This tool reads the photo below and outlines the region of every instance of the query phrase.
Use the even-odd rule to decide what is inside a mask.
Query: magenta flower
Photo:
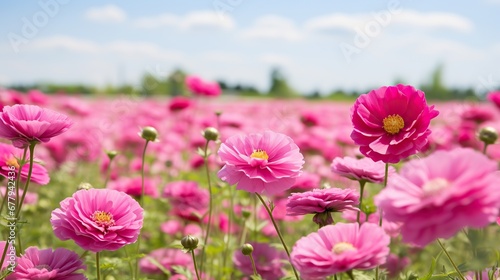
[[[369,223],[362,224],[361,227],[356,223],[347,224],[339,223],[335,225],[330,225],[320,228],[318,232],[312,233],[305,237],[303,237],[296,242],[291,253],[291,260],[295,267],[300,273],[302,279],[312,279],[325,277],[354,269],[366,270],[371,269],[386,262],[389,251],[390,238],[379,226]]]
[[[22,157],[23,151],[14,147],[11,145],[3,143],[0,143],[0,175],[8,179],[9,172],[13,172],[9,167],[13,165],[17,173],[20,167],[18,160]],[[50,179],[48,172],[43,166],[36,162],[34,162],[32,172],[31,181],[41,185],[45,185],[49,183]],[[21,173],[21,180],[26,181],[28,176],[29,170],[29,164],[25,164],[22,168]],[[29,159],[29,152],[27,156]]]
[[[500,91],[493,91],[489,93],[488,92],[487,98],[489,101],[493,103],[496,107],[500,109]]]
[[[400,175],[395,175],[389,178],[388,186],[375,198],[375,204],[383,210],[385,220],[402,223],[401,227],[402,241],[423,247],[438,238],[449,238],[465,227],[483,227],[496,220],[500,206],[500,193],[498,189],[500,179],[497,173],[497,163],[480,153],[468,148],[459,148],[449,151],[438,151],[425,158],[408,162],[401,170]]]
[[[314,190],[301,193],[293,193],[289,198],[286,206],[287,215],[296,216],[310,214],[315,214],[313,221],[314,221],[321,226],[334,223],[331,217],[331,212],[341,212],[345,210],[351,210],[360,211],[357,207],[359,204],[359,193],[352,189],[329,188],[331,189],[314,189]]]
[[[39,107],[35,105],[23,105],[6,106],[3,108],[3,112],[0,112],[0,137],[2,137],[12,141],[14,146],[20,148],[27,148],[31,142],[48,142],[51,138],[63,133],[69,129],[73,123],[69,119],[67,116],[51,110]]]
[[[277,280],[283,277],[285,274],[283,267],[283,263],[286,259],[286,255],[284,252],[280,251],[266,243],[249,243],[252,245],[253,249],[252,255],[254,259],[257,272],[263,279],[270,280]],[[240,249],[234,252],[233,261],[234,265],[244,274],[248,276],[253,275],[253,271],[251,261],[249,256],[244,256]]]
[[[63,248],[59,248],[52,250],[52,248],[41,250],[36,247],[30,247],[26,249],[24,254],[17,258],[17,265],[13,273],[8,276],[6,280],[33,279],[54,279],[83,280],[88,278],[83,274],[83,270],[86,270],[86,266],[75,252]]]
[[[376,161],[382,161],[386,163],[396,163],[403,159],[419,152],[425,147],[428,141],[428,137],[431,132],[428,128],[431,120],[439,114],[432,106],[427,106],[424,93],[408,85],[400,85],[394,86],[385,86],[359,96],[351,110],[351,119],[354,127],[351,136],[355,143],[360,146],[360,153]]]
[[[146,257],[139,259],[139,266],[140,270],[144,273],[151,274],[163,274],[159,267],[152,262],[151,263],[150,257],[154,260],[172,273],[175,274],[174,266],[180,266],[185,267],[192,271],[193,275],[195,274],[194,268],[191,256],[185,253],[178,249],[160,248],[162,249],[157,249],[151,252]]]
[[[211,96],[215,97],[220,95],[221,94],[221,90],[219,85],[217,82],[213,82],[205,81],[201,78],[197,76],[187,76],[185,81],[186,85],[190,91],[196,95],[207,96]]]
[[[369,158],[364,158],[358,159],[351,157],[346,157],[342,158],[338,157],[333,160],[331,166],[331,170],[335,173],[347,178],[354,180],[360,181],[364,181],[376,183],[381,183],[384,181],[385,173],[385,164],[382,162],[375,162]],[[395,171],[393,167],[389,167],[389,172],[394,173]]]
[[[236,135],[228,138],[221,146],[218,153],[222,161],[225,165],[218,173],[218,177],[232,185],[237,183],[237,189],[244,190],[251,192],[264,193],[270,195],[278,194],[290,188],[295,182],[296,178],[301,174],[301,170],[304,163],[304,159],[297,146],[289,136],[271,131],[266,131],[262,133],[255,133],[247,135]]]
[[[137,239],[143,224],[143,210],[138,203],[131,197],[125,193],[109,189],[91,189],[76,191],[72,196],[61,201],[60,206],[52,212],[51,221],[54,233],[59,239],[64,240],[72,239],[78,245],[84,249],[94,252],[99,252],[105,250],[116,250],[128,244],[134,243]]]
[[[140,176],[133,178],[121,178],[114,181],[109,182],[107,188],[116,190],[124,192],[131,196],[138,197],[142,196],[142,179]],[[145,178],[144,183],[144,194],[157,199],[158,195],[157,184],[154,179]]]
[[[175,181],[177,182],[172,182],[166,185],[163,191],[163,197],[168,199],[172,207],[173,212],[178,216],[186,219],[198,221],[200,217],[204,215],[208,208],[209,196],[208,191],[199,187],[198,183],[194,181]]]

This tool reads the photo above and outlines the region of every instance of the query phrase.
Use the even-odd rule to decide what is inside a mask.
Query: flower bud
[[[82,184],[81,182],[77,188],[77,190],[88,190],[93,188],[93,187],[90,183],[86,182],[82,182]]]
[[[253,246],[251,244],[247,243],[243,245],[241,250],[242,254],[247,256],[252,254],[253,250]]]
[[[495,143],[498,138],[498,134],[495,128],[491,127],[485,127],[481,129],[479,133],[479,140],[483,142],[488,145],[493,144]]]
[[[149,126],[146,126],[141,130],[139,134],[143,139],[154,142],[155,141],[157,140],[158,134],[157,130],[153,127]]]
[[[106,153],[110,161],[114,159],[117,156],[118,152],[114,150],[109,150],[111,151],[106,151]]]
[[[181,243],[185,250],[193,250],[197,248],[199,242],[197,237],[189,235],[187,235],[181,239]]]
[[[217,141],[219,138],[219,133],[217,129],[213,127],[207,127],[203,132],[203,136],[206,140],[211,141]]]
[[[251,213],[250,211],[246,209],[242,209],[241,213],[242,213],[243,218],[248,219],[250,217]]]

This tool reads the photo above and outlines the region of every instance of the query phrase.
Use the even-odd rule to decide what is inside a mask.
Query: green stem
[[[141,188],[140,205],[144,210],[145,206],[144,204],[145,188],[145,183],[144,185],[145,177],[145,160],[146,152],[148,145],[150,141],[146,140],[142,154],[141,171]],[[137,257],[140,251],[141,242],[141,238],[142,232],[140,232],[137,241],[137,245],[136,256],[134,256],[135,260],[135,270],[134,279],[138,279],[139,268],[139,258]]]
[[[385,171],[383,185],[383,187],[384,189],[387,185],[388,179],[388,173],[389,165],[387,162],[385,165]],[[382,227],[383,216],[382,209],[379,209],[379,226]],[[377,266],[375,270],[375,279],[378,280],[379,278],[379,266]],[[368,220],[368,217],[367,218]]]
[[[258,198],[261,202],[265,208],[271,220],[280,240],[284,248],[289,260],[291,266],[295,276],[297,280],[301,280],[296,270],[291,261],[290,257],[290,253],[287,246],[277,225],[271,211],[268,206],[263,199],[260,194],[256,193],[255,193]]]
[[[114,159],[115,158],[109,158],[109,162],[106,173],[106,177],[104,183],[103,188],[107,188],[106,187],[111,175],[111,165]]]
[[[462,274],[455,263],[451,257],[451,256],[445,248],[439,239],[437,239],[437,241],[439,245],[448,258],[450,262],[454,268],[455,270],[458,274],[460,278],[460,279],[465,280],[464,276]]]
[[[232,188],[229,188],[230,202],[230,207],[228,210],[228,231],[226,235],[225,234],[226,238],[225,247],[226,245],[225,251],[223,257],[223,263],[222,268],[223,270],[226,266],[227,260],[227,256],[229,253],[230,242],[232,227],[232,223],[234,211],[234,197],[233,193]]]
[[[351,280],[355,280],[355,278],[353,274],[352,270],[348,270],[350,271],[346,271],[346,273],[349,277]]]
[[[482,152],[485,156],[486,154],[486,152],[488,145],[489,144],[485,143],[484,144]]]
[[[249,256],[250,258],[253,270],[253,272],[254,276],[258,276],[259,274],[258,275],[254,259],[252,253]]]
[[[209,204],[208,221],[206,229],[206,233],[204,238],[204,242],[201,254],[200,273],[203,273],[203,267],[205,259],[205,249],[207,245],[210,232],[212,216],[213,200],[212,188],[209,168],[208,157],[208,146],[210,141],[208,140],[207,139],[205,144],[204,151],[204,161],[206,174],[208,182],[209,194]]]
[[[101,279],[100,270],[100,263],[99,256],[100,252],[96,252],[96,266],[97,280],[100,280]]]
[[[194,250],[189,250],[191,251],[191,255],[193,260],[193,263],[196,275],[198,280],[200,280],[200,276],[197,268],[196,259],[194,254]]]
[[[360,192],[359,207],[359,212],[357,214],[357,223],[360,224],[360,215],[362,211],[362,203],[363,199],[364,189],[366,182],[365,180],[361,180],[360,182],[359,180],[360,188]]]

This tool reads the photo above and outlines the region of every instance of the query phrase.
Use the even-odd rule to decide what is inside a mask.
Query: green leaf
[[[443,252],[441,251],[440,251],[437,257],[432,260],[431,266],[428,273],[422,278],[422,280],[426,280],[435,279],[433,278],[433,274],[437,265],[437,262],[441,256]]]

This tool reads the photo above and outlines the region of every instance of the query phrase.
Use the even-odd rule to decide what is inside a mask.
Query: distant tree
[[[274,68],[271,72],[271,86],[269,90],[269,95],[275,97],[285,98],[297,96],[297,92],[292,89],[281,72],[278,68]]]
[[[186,93],[185,83],[186,73],[180,69],[176,69],[167,77],[168,90],[167,94],[172,96],[185,95]]]
[[[446,88],[443,82],[443,65],[439,64],[436,68],[431,74],[431,78],[429,82],[421,86],[420,89],[425,92],[427,98],[432,99],[447,100],[453,98],[451,91]]]

